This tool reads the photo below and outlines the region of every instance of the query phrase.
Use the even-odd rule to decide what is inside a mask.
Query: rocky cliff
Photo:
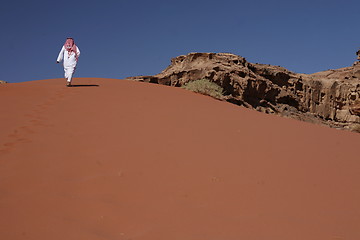
[[[354,64],[354,66],[335,70],[330,70],[313,74],[300,74],[292,72],[282,67],[263,64],[248,63],[243,57],[227,53],[190,53],[190,54],[177,57],[171,60],[171,65],[159,74],[152,76],[146,76],[132,77],[127,79],[180,87],[190,81],[206,78],[223,87],[226,100],[233,103],[255,109],[259,111],[290,117],[305,121],[325,124],[333,127],[353,129],[358,129],[360,125],[360,64]]]

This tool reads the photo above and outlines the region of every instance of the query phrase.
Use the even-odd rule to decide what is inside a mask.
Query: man
[[[78,47],[76,46],[73,38],[67,38],[65,43],[62,48],[59,54],[57,59],[57,63],[63,61],[64,70],[65,74],[65,78],[67,79],[67,84],[66,84],[69,88],[71,85],[72,77],[75,71],[79,56],[80,56],[80,51]]]

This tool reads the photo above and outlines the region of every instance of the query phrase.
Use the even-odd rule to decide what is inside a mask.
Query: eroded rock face
[[[360,99],[358,100],[351,106],[350,111],[351,113],[355,115],[360,116]]]
[[[0,84],[4,84],[8,82],[1,80],[0,79]]]
[[[243,57],[227,53],[190,53],[190,54],[177,57],[171,60],[171,65],[159,74],[152,76],[131,77],[130,79],[179,87],[188,82],[204,78],[211,80],[224,88],[227,101],[264,112],[283,115],[306,121],[322,123],[335,127],[347,127],[351,124],[360,124],[360,114],[357,107],[360,96],[360,64],[354,64],[354,66],[335,70],[331,70],[308,75],[295,73],[281,67],[269,65],[249,63]]]

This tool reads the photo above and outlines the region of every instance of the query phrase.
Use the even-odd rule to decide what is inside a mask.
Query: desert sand
[[[296,240],[360,240],[360,134],[349,132],[261,113],[177,88],[145,83],[112,79],[78,78],[73,82],[79,85],[68,89],[63,79],[53,79],[0,85],[1,116],[0,121],[0,239],[8,240],[27,239],[40,240],[93,240],[97,239],[126,240]]]

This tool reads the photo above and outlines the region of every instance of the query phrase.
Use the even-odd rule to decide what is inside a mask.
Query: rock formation
[[[0,80],[0,84],[8,83],[6,81]]]
[[[360,61],[360,49],[356,52],[357,57],[358,58],[356,59]]]
[[[180,87],[188,82],[204,78],[214,82],[224,88],[226,100],[233,103],[255,109],[263,112],[277,114],[310,122],[321,123],[335,127],[352,129],[354,125],[360,125],[360,64],[355,64],[351,67],[310,74],[300,74],[292,72],[282,67],[263,64],[248,63],[243,57],[227,53],[189,53],[172,59],[171,65],[159,74],[152,76],[131,77],[127,79]]]

